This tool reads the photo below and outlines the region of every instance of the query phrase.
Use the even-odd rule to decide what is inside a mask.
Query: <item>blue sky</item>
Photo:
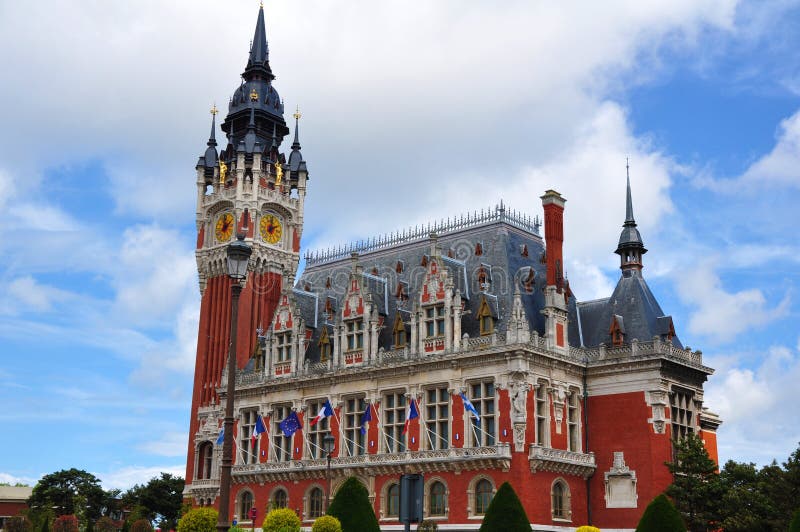
[[[635,212],[647,249],[645,275],[665,311],[672,314],[683,343],[704,351],[705,362],[718,370],[706,386],[705,403],[725,419],[719,433],[721,457],[760,463],[785,459],[800,441],[800,416],[793,406],[800,369],[798,206],[800,202],[800,42],[800,2],[716,0],[588,3],[565,6],[509,0],[501,11],[479,2],[443,1],[410,7],[400,1],[292,2],[275,0],[265,6],[275,84],[288,109],[302,108],[301,139],[311,174],[303,247],[317,248],[487,206],[501,200],[528,214],[540,214],[539,194],[552,187],[567,196],[565,257],[572,288],[581,300],[609,295],[619,273],[614,249],[624,215],[625,157],[630,157]],[[125,488],[165,471],[183,475],[199,301],[194,256],[194,163],[205,148],[212,102],[223,108],[243,69],[258,7],[257,2],[173,2],[168,7],[156,1],[124,2],[0,3],[0,93],[4,122],[0,132],[0,206],[6,226],[0,237],[0,420],[5,432],[0,480],[35,482],[41,475],[70,466],[92,471],[109,487]]]

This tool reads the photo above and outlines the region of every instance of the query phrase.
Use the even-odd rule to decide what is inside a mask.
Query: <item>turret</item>
[[[640,272],[643,267],[642,258],[643,254],[647,252],[644,246],[633,215],[632,198],[629,171],[629,166],[626,162],[627,189],[626,202],[626,217],[615,253],[619,255],[621,260],[620,268],[622,269],[624,275],[630,275],[636,272]]]

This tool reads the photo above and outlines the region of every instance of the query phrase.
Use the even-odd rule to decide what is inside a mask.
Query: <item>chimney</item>
[[[541,198],[544,211],[545,225],[546,261],[547,281],[547,286],[555,286],[560,290],[563,284],[563,260],[562,256],[563,234],[563,213],[566,200],[557,192],[553,190],[547,190]]]

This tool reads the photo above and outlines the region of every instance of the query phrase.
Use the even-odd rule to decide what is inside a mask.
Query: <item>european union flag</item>
[[[291,437],[296,431],[300,430],[300,421],[296,412],[292,411],[284,420],[279,423],[279,427],[282,431],[286,437]]]
[[[372,404],[368,403],[364,412],[361,417],[361,426],[360,431],[362,435],[366,435],[368,430],[369,424],[372,420],[371,411],[371,405]]]

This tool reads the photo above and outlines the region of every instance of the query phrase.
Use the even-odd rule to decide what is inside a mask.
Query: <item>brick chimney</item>
[[[557,192],[553,190],[547,190],[541,198],[544,211],[544,216],[546,256],[547,286],[555,286],[560,290],[563,285],[563,260],[562,256],[563,234],[563,214],[566,200]]]

